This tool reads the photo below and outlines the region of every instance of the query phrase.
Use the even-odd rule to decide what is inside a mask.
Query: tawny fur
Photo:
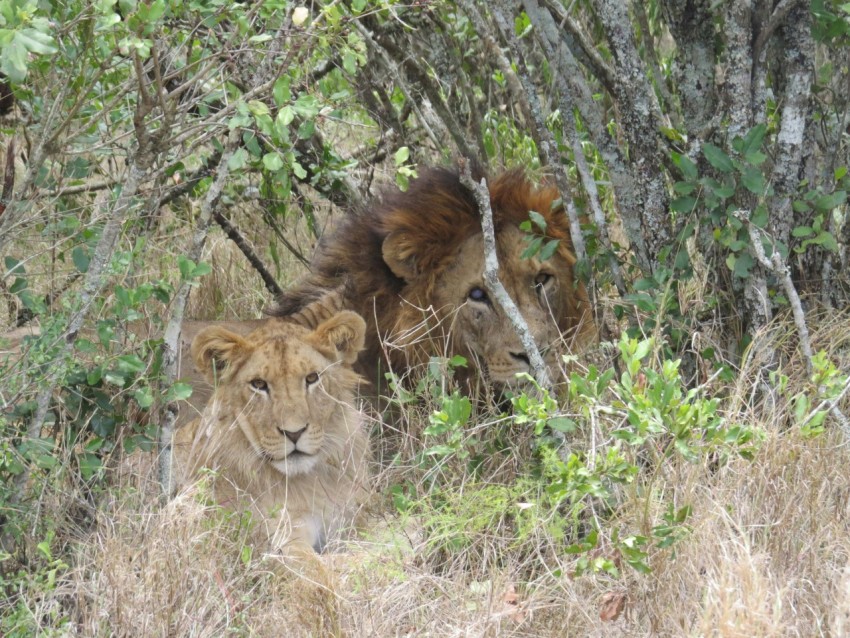
[[[343,305],[365,317],[368,326],[365,351],[360,356],[358,370],[373,381],[380,366],[387,358],[396,372],[405,372],[409,367],[426,363],[431,356],[446,354],[447,349],[481,361],[482,368],[491,365],[483,351],[489,347],[515,353],[523,351],[505,318],[481,324],[487,327],[477,348],[464,328],[481,317],[456,312],[466,303],[466,289],[447,294],[447,277],[456,276],[459,269],[476,269],[460,278],[458,285],[467,285],[482,274],[478,260],[464,253],[480,247],[471,239],[481,235],[480,215],[471,193],[461,183],[456,173],[435,168],[423,172],[406,193],[393,192],[376,205],[352,212],[335,231],[323,239],[312,262],[310,275],[282,295],[272,314],[279,317],[294,315],[329,291],[344,286]],[[573,267],[575,263],[567,216],[557,200],[559,193],[552,187],[537,188],[517,169],[488,180],[497,237],[503,238],[498,248],[503,281],[529,323],[540,347],[550,348],[554,339],[550,330],[528,316],[537,311],[533,297],[524,305],[520,298],[527,283],[519,273],[529,268],[519,256],[526,244],[517,226],[529,219],[529,210],[539,212],[547,222],[546,237],[561,240],[555,257],[539,267],[554,269],[560,289],[547,306],[549,323],[575,342],[586,342],[595,336],[586,290],[574,280]],[[443,324],[435,338],[423,338],[421,325],[433,330],[435,324]],[[382,350],[382,340],[401,341],[401,347]],[[491,340],[504,340],[504,345],[490,344]]]
[[[355,390],[361,378],[350,367],[363,344],[364,321],[351,311],[342,311],[313,329],[273,320],[244,338],[216,325],[198,333],[191,351],[199,369],[216,380],[216,388],[201,417],[176,432],[174,443],[175,475],[182,486],[196,478],[204,467],[214,471],[213,488],[215,499],[226,507],[251,510],[260,532],[274,549],[295,554],[318,550],[343,527],[350,525],[367,494],[367,438],[360,413],[355,406]],[[298,443],[314,454],[292,455],[286,432],[298,431],[308,424]],[[269,387],[266,393],[252,387],[259,379]],[[318,373],[318,380],[312,385],[304,380]]]

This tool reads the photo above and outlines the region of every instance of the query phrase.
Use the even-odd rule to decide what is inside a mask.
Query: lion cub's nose
[[[527,366],[530,366],[530,361],[528,357],[525,352],[511,352],[510,355],[512,358],[523,363]]]
[[[283,432],[290,441],[295,444],[306,430],[308,426],[306,426],[300,430],[294,431],[288,431],[284,430]]]

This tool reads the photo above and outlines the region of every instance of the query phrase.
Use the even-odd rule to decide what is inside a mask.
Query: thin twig
[[[218,210],[214,210],[212,214],[215,221],[235,244],[258,273],[262,279],[268,291],[274,295],[281,295],[283,291],[274,278],[237,228]],[[287,246],[294,255],[307,265],[306,259],[293,247]]]

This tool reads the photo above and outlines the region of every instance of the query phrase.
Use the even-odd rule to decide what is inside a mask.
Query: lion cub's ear
[[[218,326],[211,326],[198,333],[191,345],[191,353],[197,369],[212,383],[221,378],[225,370],[231,371],[240,364],[250,353],[250,343],[239,335]]]
[[[311,335],[313,341],[320,350],[331,350],[332,358],[337,358],[347,365],[353,364],[356,360],[359,353],[364,348],[366,326],[365,322],[359,314],[346,310],[339,313],[319,325]]]

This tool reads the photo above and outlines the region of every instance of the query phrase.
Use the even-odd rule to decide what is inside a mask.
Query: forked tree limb
[[[533,376],[541,388],[548,390],[553,386],[546,366],[526,322],[515,303],[498,278],[499,266],[497,253],[492,209],[490,202],[490,194],[484,177],[479,184],[472,179],[468,158],[459,161],[461,183],[472,192],[481,215],[484,244],[485,262],[483,274],[485,285],[495,301],[507,315],[528,356]]]
[[[751,250],[758,263],[766,270],[773,273],[778,277],[785,292],[791,307],[801,347],[805,360],[807,372],[811,375],[814,369],[813,352],[810,336],[800,298],[792,279],[790,269],[775,246],[769,259],[766,254],[762,242],[762,232],[750,220],[750,211],[739,209],[733,214],[746,225],[749,233]],[[841,428],[846,434],[850,435],[850,421],[838,406],[839,399],[848,391],[846,385],[840,396],[831,402],[827,401],[821,403],[821,407],[827,407],[838,421]],[[804,423],[808,422],[820,408],[808,416]]]

